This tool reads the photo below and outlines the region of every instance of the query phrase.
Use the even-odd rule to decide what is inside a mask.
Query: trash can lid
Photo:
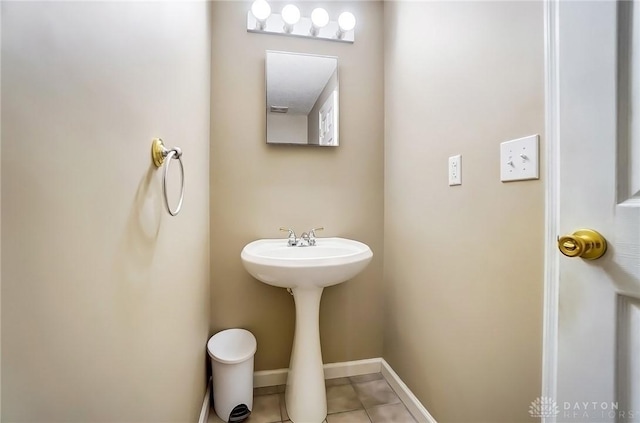
[[[250,358],[255,354],[257,347],[257,341],[252,333],[244,329],[228,329],[217,333],[210,338],[207,344],[208,353],[211,358],[219,362],[226,364],[233,364],[242,362]]]

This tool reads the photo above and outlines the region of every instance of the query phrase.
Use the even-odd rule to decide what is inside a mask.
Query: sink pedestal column
[[[286,405],[289,418],[295,423],[322,423],[327,416],[327,407],[324,374],[320,342],[319,323],[319,308],[323,288],[319,287],[292,288],[295,303],[296,315],[294,338],[286,390]]]

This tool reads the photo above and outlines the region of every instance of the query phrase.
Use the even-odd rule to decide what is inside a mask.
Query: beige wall
[[[307,144],[308,120],[307,115],[303,114],[284,113],[268,112],[267,119],[267,123],[268,129],[267,136],[271,143],[288,143]]]
[[[529,422],[528,405],[540,394],[543,266],[543,180],[502,184],[499,179],[499,142],[544,131],[543,76],[543,25],[542,2],[385,2],[385,257],[384,270],[386,307],[384,341],[384,357],[440,423]],[[462,186],[448,187],[447,158],[462,153]]]
[[[383,95],[382,6],[381,2],[325,3],[330,15],[335,17],[343,10],[353,10],[360,22],[355,44],[246,33],[246,14],[252,2],[214,2],[213,7],[212,107],[211,116],[211,332],[231,327],[244,327],[255,333],[258,343],[256,370],[288,367],[294,327],[294,299],[283,289],[268,286],[252,278],[243,268],[239,256],[243,246],[254,239],[286,237],[277,229],[282,226],[292,227],[299,233],[317,226],[325,226],[321,236],[340,236],[360,240],[370,245],[374,253],[374,260],[363,273],[351,281],[325,290],[320,311],[321,337],[324,362],[335,362],[381,356],[382,352],[383,166]],[[339,56],[341,123],[339,148],[265,145],[265,106],[264,67],[265,49]],[[308,16],[317,3],[300,3],[303,14]],[[277,11],[280,5],[271,5]]]
[[[210,26],[208,3],[148,2],[111,3],[103,2],[2,2],[2,387],[2,422],[196,422],[204,395],[209,303],[209,132]],[[187,189],[183,211],[174,219],[163,210],[160,172],[150,167],[150,146],[153,136],[162,136],[168,144],[183,148]]]

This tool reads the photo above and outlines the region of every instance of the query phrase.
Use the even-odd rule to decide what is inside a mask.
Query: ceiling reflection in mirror
[[[339,86],[337,64],[337,57],[273,51],[266,51],[266,99],[267,143],[321,146],[339,146],[338,136],[339,128],[338,122],[339,114],[338,108]]]

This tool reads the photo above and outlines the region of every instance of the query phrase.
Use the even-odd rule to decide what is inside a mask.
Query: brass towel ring
[[[153,164],[158,168],[162,166],[165,160],[167,161],[163,175],[163,191],[166,209],[170,215],[175,216],[180,212],[183,203],[185,182],[184,177],[184,167],[181,159],[182,153],[181,149],[177,147],[170,149],[165,148],[163,141],[159,138],[153,138],[151,152]],[[167,192],[167,176],[172,158],[173,159],[177,159],[180,165],[181,179],[180,197],[176,209],[172,210],[169,204]]]

